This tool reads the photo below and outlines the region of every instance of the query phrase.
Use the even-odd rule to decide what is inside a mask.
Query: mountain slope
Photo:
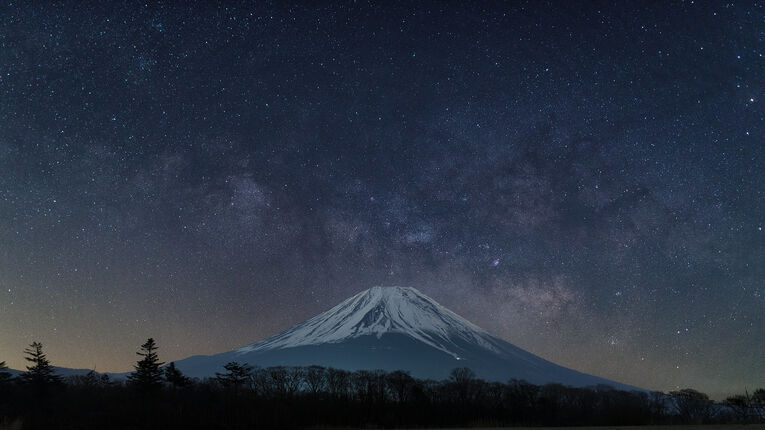
[[[263,341],[239,349],[240,354],[272,349],[340,342],[349,339],[372,335],[380,339],[384,334],[397,333],[403,334],[459,359],[459,355],[454,350],[454,342],[458,340],[476,344],[493,351],[499,352],[493,344],[489,335],[481,329],[412,288],[393,287],[387,288],[376,287],[355,295],[331,309],[284,332]]]
[[[419,378],[444,379],[454,367],[469,367],[480,377],[487,380],[504,381],[511,379],[523,379],[536,384],[555,382],[575,386],[606,384],[621,389],[635,389],[628,386],[568,369],[545,360],[491,335],[413,288],[393,287],[374,287],[350,298],[329,310],[277,335],[230,352],[209,356],[195,356],[176,362],[176,366],[190,376],[204,377],[211,376],[229,361],[265,366],[282,365],[320,365],[351,370],[367,369],[404,370]]]

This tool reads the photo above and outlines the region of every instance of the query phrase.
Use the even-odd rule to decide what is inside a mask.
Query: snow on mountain
[[[492,351],[499,353],[490,336],[482,329],[459,316],[413,288],[401,287],[374,287],[349,298],[333,308],[271,338],[241,348],[236,352],[243,353],[273,349],[341,342],[341,341],[362,336],[375,335],[378,339],[385,333],[400,333],[446,353],[457,359],[460,358],[455,343],[457,339],[474,344]]]
[[[176,366],[187,375],[195,377],[209,377],[222,370],[223,365],[231,361],[266,367],[275,365],[298,366],[318,365],[349,370],[404,370],[419,378],[445,379],[455,367],[468,367],[485,380],[506,382],[511,379],[521,379],[535,384],[556,383],[574,386],[610,385],[616,388],[629,390],[635,388],[563,367],[543,359],[491,335],[413,288],[395,287],[375,287],[355,295],[329,310],[277,335],[232,351],[210,356],[194,356],[176,362]]]

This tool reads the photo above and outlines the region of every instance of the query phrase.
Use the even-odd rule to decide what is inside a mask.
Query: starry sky
[[[765,385],[765,146],[765,3],[669,1],[640,5],[629,2],[529,2],[462,4],[455,2],[367,2],[175,4],[71,2],[5,2],[0,8],[0,361],[23,368],[22,349],[33,340],[42,341],[53,364],[104,371],[130,371],[138,346],[149,336],[156,338],[164,361],[227,351],[273,335],[375,284],[412,286],[499,337],[550,360],[589,373],[660,391],[692,386],[717,397]]]

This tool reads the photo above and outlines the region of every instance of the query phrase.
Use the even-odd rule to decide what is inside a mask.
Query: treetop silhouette
[[[159,361],[156,344],[153,338],[149,338],[141,347],[137,353],[141,358],[134,367],[136,369],[127,377],[130,384],[142,391],[152,391],[161,388],[163,381],[164,372],[161,367],[164,363]]]
[[[0,361],[0,385],[4,384],[11,380],[12,376],[9,371],[8,373],[7,370],[8,368],[5,361]]]
[[[61,383],[61,377],[55,373],[53,367],[42,350],[43,346],[41,342],[34,342],[23,351],[26,355],[25,360],[32,363],[26,367],[27,371],[21,375],[22,381],[40,387]]]

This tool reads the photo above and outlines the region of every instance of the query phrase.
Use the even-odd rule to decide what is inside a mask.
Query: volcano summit
[[[177,367],[190,376],[201,377],[213,376],[225,363],[233,361],[262,366],[286,365],[291,366],[319,365],[349,370],[404,370],[419,378],[445,379],[455,367],[468,367],[485,380],[504,382],[511,379],[521,379],[535,384],[556,383],[573,386],[611,385],[615,388],[631,390],[635,388],[598,377],[578,372],[552,363],[491,335],[413,288],[397,287],[375,287],[355,295],[332,308],[288,330],[274,336],[229,352],[210,356],[195,356],[176,362]]]

